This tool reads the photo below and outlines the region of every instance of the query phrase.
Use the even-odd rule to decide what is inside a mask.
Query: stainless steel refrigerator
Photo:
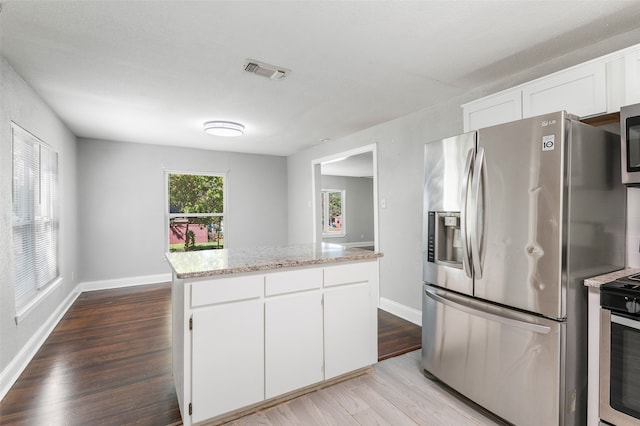
[[[623,268],[625,259],[625,191],[619,177],[619,137],[598,128],[584,124],[563,111],[482,129],[425,145],[424,220],[423,240],[422,363],[425,372],[497,415],[516,425],[586,425],[587,373],[587,293],[583,283],[584,278]]]

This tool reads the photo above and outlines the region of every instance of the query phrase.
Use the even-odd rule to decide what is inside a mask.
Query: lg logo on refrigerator
[[[542,141],[542,151],[551,151],[555,149],[555,135],[546,135],[548,136],[543,136]]]

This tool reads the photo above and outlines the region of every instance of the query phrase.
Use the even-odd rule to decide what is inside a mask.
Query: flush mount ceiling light
[[[216,136],[233,137],[238,136],[242,136],[244,133],[244,126],[238,123],[226,121],[210,121],[204,123],[204,129],[205,133]]]

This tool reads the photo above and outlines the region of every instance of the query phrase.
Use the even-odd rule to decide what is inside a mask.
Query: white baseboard
[[[46,340],[67,311],[75,301],[81,292],[78,285],[74,289],[65,299],[48,319],[27,342],[7,366],[0,374],[0,400],[2,400]]]
[[[166,274],[160,274],[134,277],[122,278],[107,280],[93,281],[83,282],[79,284],[81,291],[92,291],[134,286],[160,283],[171,282],[172,278],[172,274],[168,273]]]
[[[362,247],[370,247],[375,245],[375,241],[364,241],[362,242],[361,242],[340,243],[340,245],[347,247],[353,247],[357,248]]]
[[[420,310],[412,308],[389,299],[384,298],[380,296],[379,303],[379,308],[399,317],[422,327],[422,314]]]
[[[168,282],[172,281],[172,276],[169,272],[168,274],[161,274],[117,279],[86,282],[79,283],[48,319],[29,340],[7,366],[0,374],[0,400],[2,400],[46,340],[55,327],[82,292],[117,288]]]

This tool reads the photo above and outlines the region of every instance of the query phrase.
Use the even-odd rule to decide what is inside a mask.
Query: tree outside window
[[[169,248],[170,252],[218,249],[224,248],[224,216],[225,204],[223,175],[206,175],[179,173],[168,173],[169,203]]]
[[[341,237],[346,235],[345,228],[345,190],[322,190],[321,194],[322,202],[322,215],[323,237],[332,236]]]

